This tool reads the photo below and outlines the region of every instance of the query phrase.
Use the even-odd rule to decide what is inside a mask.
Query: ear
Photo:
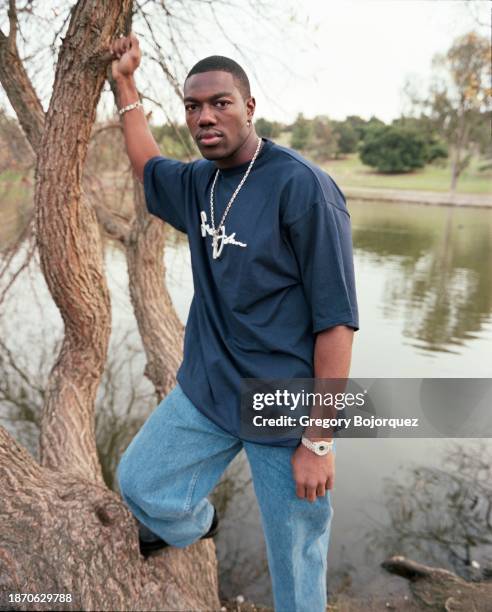
[[[247,112],[248,119],[252,120],[253,118],[256,106],[256,102],[254,97],[249,97],[246,102]]]

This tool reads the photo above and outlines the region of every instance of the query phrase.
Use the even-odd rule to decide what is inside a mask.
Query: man
[[[144,183],[148,211],[188,234],[195,291],[186,327],[183,362],[177,374],[178,384],[155,410],[126,450],[118,467],[118,480],[123,498],[140,523],[140,544],[143,555],[168,545],[182,547],[215,533],[218,519],[207,497],[234,456],[244,447],[249,462],[262,520],[277,612],[324,611],[326,606],[326,561],[332,514],[330,494],[334,480],[334,454],[331,439],[315,439],[306,431],[302,441],[275,437],[261,443],[241,435],[240,388],[242,378],[292,379],[297,378],[347,378],[349,371],[353,333],[358,327],[349,215],[343,195],[329,176],[292,151],[256,135],[253,120],[255,106],[247,76],[237,62],[215,55],[194,65],[184,83],[184,103],[187,125],[204,159],[186,163],[161,157],[139,102],[133,75],[142,60],[137,38],[132,35],[113,42],[113,69],[128,154],[137,177]]]

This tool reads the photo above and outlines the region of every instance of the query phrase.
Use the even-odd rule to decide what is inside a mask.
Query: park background
[[[136,81],[162,154],[189,161],[198,155],[184,125],[180,93],[186,70],[207,54],[224,54],[238,60],[249,74],[257,104],[255,124],[258,133],[293,148],[324,168],[345,192],[352,221],[361,328],[355,337],[352,377],[489,377],[492,342],[491,247],[492,213],[492,148],[490,118],[490,2],[403,1],[307,2],[301,7],[276,1],[245,4],[230,2],[136,2],[132,28],[140,38],[144,56]],[[379,564],[394,553],[451,570],[467,580],[484,581],[492,575],[491,452],[480,440],[416,439],[346,439],[339,445],[329,566],[329,590],[339,610],[376,608],[382,600],[403,606],[412,595],[405,581],[384,571]],[[161,363],[145,344],[154,341],[136,317],[136,255],[129,256],[128,229],[138,216],[138,200],[123,143],[110,82],[105,83],[90,136],[83,188],[96,209],[104,246],[104,270],[110,293],[112,321],[109,351],[94,404],[95,439],[105,484],[115,490],[114,469],[120,455],[171,382],[180,351],[179,343],[193,293],[188,247],[184,236],[157,222],[164,241],[144,244],[163,254],[166,293],[162,308],[168,319],[163,374],[151,373]],[[63,340],[63,321],[42,274],[36,245],[35,154],[14,103],[0,90],[0,275],[0,423],[43,464],[40,440],[49,399],[48,382]],[[240,596],[258,603],[272,603],[256,503],[243,458],[239,458],[225,475],[213,498],[225,520],[217,541],[220,595],[225,602]],[[17,49],[46,112],[53,92],[54,66],[74,3],[17,2]],[[9,32],[8,2],[1,2],[1,32]],[[53,220],[53,235],[63,245],[65,236]]]

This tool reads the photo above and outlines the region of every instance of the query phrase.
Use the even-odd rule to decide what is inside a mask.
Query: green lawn
[[[446,192],[450,190],[451,173],[448,159],[445,167],[429,165],[422,169],[408,174],[386,175],[378,173],[371,168],[361,163],[357,154],[352,154],[345,159],[337,160],[329,160],[323,163],[316,162],[322,167],[343,187],[359,187]],[[484,162],[475,158],[459,179],[457,189],[457,193],[486,194],[492,194],[492,170],[481,171],[477,169]],[[279,144],[289,147],[290,134],[283,133],[278,137],[273,139]]]
[[[362,164],[357,155],[354,154],[343,160],[331,160],[321,165],[341,186],[350,187],[364,187],[445,192],[450,191],[450,180],[451,174],[448,162],[445,167],[439,167],[431,164],[419,170],[406,174],[387,175],[379,174],[372,169]],[[477,170],[481,162],[477,159],[472,162],[459,178],[457,188],[457,193],[485,194],[492,193],[492,170],[481,171]]]

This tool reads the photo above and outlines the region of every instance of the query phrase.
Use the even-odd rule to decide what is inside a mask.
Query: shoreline
[[[445,206],[475,207],[484,208],[492,208],[492,195],[470,194],[453,194],[449,192],[437,192],[427,191],[405,190],[384,189],[352,187],[342,187],[343,192],[347,199],[401,203],[406,203]]]

